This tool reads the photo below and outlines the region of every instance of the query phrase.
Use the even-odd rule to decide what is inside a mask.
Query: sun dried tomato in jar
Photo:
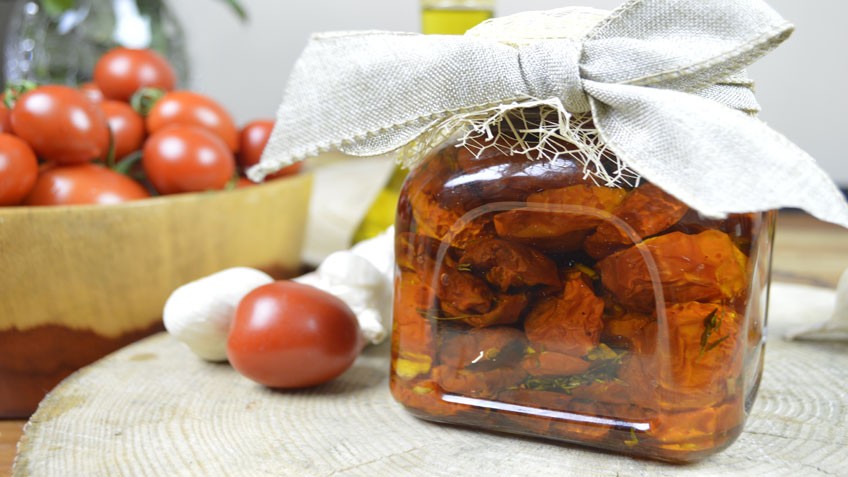
[[[397,401],[422,418],[579,443],[657,459],[680,462],[697,460],[727,447],[740,434],[762,372],[763,330],[774,213],[736,214],[722,220],[704,217],[647,180],[630,180],[609,187],[584,170],[585,158],[575,153],[546,154],[534,148],[510,148],[511,137],[502,134],[471,149],[453,140],[430,154],[412,169],[401,192],[396,225],[396,274],[392,358],[391,389]],[[602,153],[603,167],[620,167],[608,151]]]

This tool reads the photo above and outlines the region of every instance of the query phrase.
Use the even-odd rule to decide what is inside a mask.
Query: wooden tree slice
[[[785,342],[781,335],[791,327],[826,319],[833,304],[833,291],[795,286],[775,288],[772,301],[771,338],[767,347],[765,372],[759,396],[742,436],[728,450],[693,465],[678,466],[636,459],[569,445],[436,424],[413,418],[391,399],[387,384],[389,353],[388,345],[368,349],[349,371],[335,381],[309,391],[273,392],[243,378],[227,365],[203,363],[167,334],[160,334],[130,346],[73,375],[47,396],[27,425],[13,472],[17,476],[291,475],[446,476],[475,475],[721,475],[843,475],[848,464],[848,343]]]

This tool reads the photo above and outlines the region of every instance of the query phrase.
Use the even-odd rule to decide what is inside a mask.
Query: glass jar
[[[491,143],[472,151],[454,140],[424,158],[410,173],[402,189],[396,219],[396,272],[390,384],[393,396],[413,414],[426,419],[578,443],[661,460],[683,462],[701,459],[730,445],[739,434],[753,402],[761,375],[774,212],[737,214],[722,220],[708,219],[644,179],[623,187],[604,187],[586,176],[579,156],[567,153],[539,158],[503,152],[511,148]],[[493,140],[509,147],[510,138]],[[617,167],[611,159],[604,167]]]
[[[174,68],[181,86],[189,83],[189,69],[184,34],[180,22],[162,0],[77,0],[69,3],[68,8],[58,13],[49,12],[39,0],[16,0],[10,11],[5,41],[4,62],[4,80],[6,84],[27,80],[43,83],[76,85],[91,80],[96,60],[113,47],[151,48],[165,56]]]

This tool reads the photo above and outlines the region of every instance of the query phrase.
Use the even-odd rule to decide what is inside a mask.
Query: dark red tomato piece
[[[240,167],[245,170],[258,163],[272,132],[274,124],[274,120],[260,119],[248,123],[241,130],[239,136],[239,152],[237,157]],[[295,174],[299,172],[302,166],[301,162],[288,166],[272,174],[268,175],[266,179],[273,179]]]
[[[83,92],[90,100],[97,104],[102,103],[105,99],[103,93],[95,83],[91,82],[87,82],[79,85],[79,90]]]
[[[34,186],[38,172],[38,164],[36,156],[29,145],[21,139],[9,134],[0,133],[0,205],[17,205],[22,201]]]
[[[303,162],[298,162],[283,168],[276,172],[266,176],[266,180],[269,180],[292,175],[296,174],[300,171],[303,166]]]
[[[223,189],[234,176],[236,167],[233,155],[220,138],[206,130],[195,126],[173,126],[161,130],[151,135],[145,143],[143,150],[142,164],[148,179],[159,193],[168,194]]]
[[[116,159],[120,159],[132,152],[141,149],[143,143],[145,138],[145,132],[144,119],[128,104],[123,102],[111,100],[106,100],[101,104],[101,108],[105,115],[110,129],[112,133],[115,149],[114,153]]]
[[[23,203],[27,205],[69,205],[92,204],[115,204],[149,197],[148,192],[138,183],[128,177],[96,164],[80,164],[74,165],[49,167],[42,170],[32,190]]]
[[[45,85],[25,93],[18,98],[11,112],[11,124],[14,134],[25,140],[42,159],[61,164],[70,164],[81,163],[104,157],[108,150],[109,134],[106,118],[100,108],[77,89],[59,85]]]
[[[102,56],[95,65],[93,74],[95,83],[106,98],[123,101],[128,101],[137,90],[143,87],[159,88],[168,91],[174,89],[176,82],[176,75],[173,68],[163,56],[153,50],[145,49],[134,49],[119,47],[111,50]]]
[[[239,177],[235,185],[236,188],[244,188],[254,186],[258,184],[248,179],[243,177]]]
[[[230,114],[216,101],[204,95],[188,91],[174,91],[164,95],[155,103],[148,113],[146,119],[147,131],[152,134],[172,125],[191,125],[201,127],[212,132],[223,140],[229,150],[234,152],[238,150],[238,131]]]
[[[278,281],[257,288],[244,297],[238,306],[227,340],[227,355],[232,366],[243,375],[266,386],[276,388],[300,388],[321,384],[337,377],[350,367],[359,353],[363,344],[357,319],[348,306],[337,297],[314,287],[290,281]]]

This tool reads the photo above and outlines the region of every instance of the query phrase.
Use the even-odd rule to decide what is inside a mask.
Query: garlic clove
[[[384,277],[390,284],[393,279],[395,265],[394,254],[394,226],[390,226],[386,231],[375,237],[358,243],[351,248],[351,252],[369,261]]]
[[[339,251],[331,254],[318,267],[317,272],[323,281],[330,285],[344,285],[353,287],[373,289],[382,286],[384,279],[379,270],[366,259],[348,251]]]
[[[237,267],[224,270],[181,286],[172,292],[165,304],[163,311],[163,319],[166,330],[177,339],[185,344],[199,357],[208,361],[227,361],[226,346],[227,335],[238,304],[245,295],[257,287],[274,281],[272,277],[258,270],[245,267]]]
[[[387,331],[383,324],[380,312],[372,308],[366,308],[356,313],[357,318],[360,326],[362,336],[371,344],[378,344],[387,338]]]

